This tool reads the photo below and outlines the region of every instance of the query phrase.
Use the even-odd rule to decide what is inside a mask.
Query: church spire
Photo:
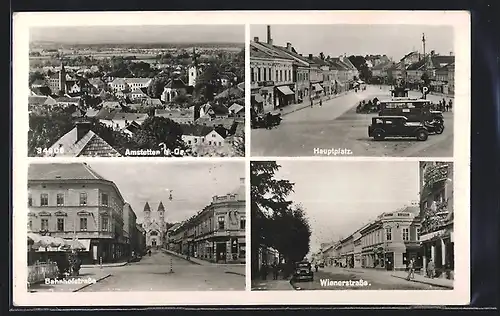
[[[162,202],[163,201],[160,201],[157,211],[160,212],[164,212],[165,210],[164,206]]]
[[[147,212],[151,212],[150,206],[149,205],[147,201],[144,206],[144,210],[142,211]]]

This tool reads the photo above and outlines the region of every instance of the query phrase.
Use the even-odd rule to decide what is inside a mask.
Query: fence
[[[41,263],[37,262],[35,264],[28,266],[28,286],[45,280],[45,278],[56,278],[58,275],[58,268],[56,262]]]

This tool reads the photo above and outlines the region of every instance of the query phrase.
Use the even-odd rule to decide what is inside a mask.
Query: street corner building
[[[126,261],[132,252],[141,252],[145,245],[145,238],[143,230],[136,222],[137,218],[131,206],[124,199],[115,183],[101,176],[85,163],[47,163],[38,164],[34,163],[29,165],[28,172],[28,233],[59,238],[66,240],[78,240],[84,247],[78,254],[83,264],[109,263]],[[50,259],[58,256],[58,249],[50,247],[45,248],[41,247],[30,254],[33,259]]]
[[[189,257],[203,260],[214,263],[225,263],[244,264],[246,253],[246,239],[245,230],[246,226],[245,195],[245,191],[244,178],[240,178],[240,185],[232,191],[226,194],[213,196],[211,203],[189,219],[173,227],[169,231],[168,243],[169,250]]]

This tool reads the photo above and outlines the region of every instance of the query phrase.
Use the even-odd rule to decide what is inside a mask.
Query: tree
[[[356,56],[352,55],[348,57],[349,60],[356,68],[358,70],[360,79],[366,81],[364,82],[369,82],[372,77],[372,73],[368,66],[366,62],[366,59],[362,56]]]
[[[54,109],[48,113],[41,114],[31,113],[29,117],[28,146],[28,157],[44,156],[43,150],[51,147],[57,140],[74,127],[72,120],[71,113],[62,109]]]
[[[234,156],[239,157],[244,157],[245,155],[245,134],[244,130],[241,132],[234,136],[233,146]]]
[[[43,74],[37,71],[33,72],[32,71],[29,75],[29,83],[30,87],[36,80],[44,80],[45,78]]]
[[[260,245],[271,246],[276,239],[273,235],[273,227],[271,219],[273,215],[285,212],[293,202],[287,200],[287,196],[293,191],[293,184],[287,180],[277,180],[274,176],[280,167],[275,161],[255,161],[250,163],[251,176],[251,219],[251,236],[253,246],[251,250],[251,262],[255,263],[258,262],[259,252]],[[252,267],[257,268],[258,265],[253,264]],[[279,228],[280,234],[284,227]],[[259,272],[253,269],[252,273]]]
[[[164,88],[168,82],[169,78],[165,76],[154,77],[151,83],[148,87],[147,89],[147,93],[150,97],[155,98],[160,98],[161,95],[164,89]]]
[[[147,118],[143,123],[140,130],[134,135],[132,139],[135,149],[160,149],[160,143],[164,143],[168,149],[172,151],[179,149],[185,150],[187,147],[182,140],[181,135],[182,137],[183,132],[179,124],[167,118],[153,116]]]
[[[426,72],[424,72],[421,77],[421,79],[423,82],[425,84],[423,85],[428,87],[430,85],[430,81],[431,81],[428,73]]]

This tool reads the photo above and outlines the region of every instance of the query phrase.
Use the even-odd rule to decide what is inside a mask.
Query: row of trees
[[[294,184],[287,180],[274,178],[280,167],[275,161],[263,161],[259,162],[251,162],[251,236],[252,240],[251,263],[259,262],[259,248],[264,247],[271,247],[279,251],[286,264],[285,271],[290,272],[294,263],[304,259],[310,249],[310,243],[311,229],[302,206],[295,204],[286,198],[293,192]],[[258,275],[258,265],[252,263],[252,279]]]

